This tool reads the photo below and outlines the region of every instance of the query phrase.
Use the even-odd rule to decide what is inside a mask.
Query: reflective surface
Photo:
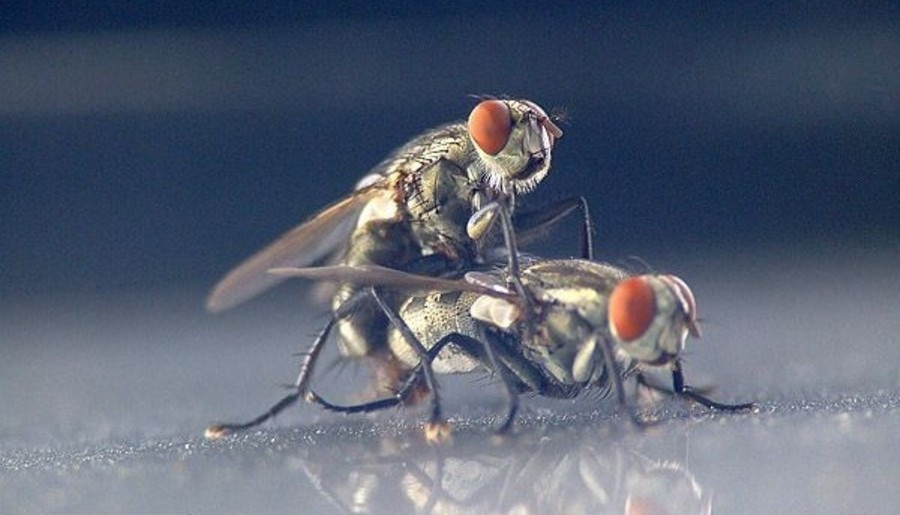
[[[581,513],[880,513],[896,507],[900,424],[900,179],[900,38],[898,6],[827,2],[801,6],[752,3],[592,3],[525,10],[520,2],[455,2],[434,11],[426,2],[352,4],[257,2],[204,9],[141,2],[130,11],[51,4],[5,9],[0,22],[0,513],[423,512]],[[441,378],[447,411],[456,426],[454,444],[437,450],[422,444],[419,409],[393,410],[370,417],[338,417],[301,405],[253,433],[215,443],[201,440],[208,423],[251,418],[282,396],[327,309],[308,307],[309,292],[291,284],[219,317],[203,312],[204,296],[219,276],[255,249],[349,191],[365,171],[410,137],[430,127],[466,116],[474,104],[466,94],[517,94],[568,112],[548,180],[521,205],[534,208],[575,193],[585,194],[597,223],[596,255],[639,272],[652,269],[684,277],[696,295],[705,338],[689,345],[685,377],[724,402],[760,401],[760,413],[724,416],[669,400],[645,407],[659,425],[639,433],[614,414],[608,401],[525,399],[514,437],[498,444],[490,435],[504,402],[500,386],[486,377]],[[578,249],[576,224],[567,222],[529,250],[548,257],[570,256]],[[365,369],[337,366],[317,383],[330,395],[352,395],[367,378]]]
[[[669,513],[828,513],[875,512],[900,503],[895,485],[900,407],[897,294],[899,249],[800,258],[790,267],[776,266],[776,255],[758,261],[685,259],[683,276],[690,277],[706,324],[704,338],[692,346],[686,374],[695,385],[716,385],[715,398],[760,401],[759,414],[719,415],[672,400],[645,406],[645,414],[660,424],[642,432],[630,427],[606,402],[586,397],[573,402],[529,398],[513,437],[499,442],[489,432],[503,410],[500,386],[481,377],[443,378],[447,409],[456,428],[452,445],[440,448],[426,446],[419,431],[421,413],[413,409],[383,412],[373,417],[335,417],[304,405],[259,431],[213,443],[199,437],[209,421],[254,415],[282,394],[277,383],[290,382],[304,335],[310,335],[321,319],[297,319],[293,291],[256,307],[216,319],[199,310],[202,291],[127,298],[40,298],[5,309],[2,324],[14,344],[0,376],[0,411],[7,414],[0,423],[0,512],[328,512]],[[323,384],[365,373],[349,369],[324,375]]]

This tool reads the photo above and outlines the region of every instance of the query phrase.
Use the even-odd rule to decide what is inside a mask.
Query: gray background
[[[550,7],[545,4],[457,3],[451,8],[400,3],[390,6],[258,4],[238,7],[137,3],[121,10],[87,5],[5,5],[0,30],[0,512],[334,512],[360,498],[371,512],[409,512],[431,490],[436,512],[458,502],[471,510],[620,511],[652,498],[678,512],[698,511],[707,502],[721,513],[865,512],[896,506],[900,287],[900,35],[897,8],[831,5],[723,6],[713,3]],[[304,405],[254,434],[210,445],[198,437],[209,421],[253,416],[277,398],[296,370],[296,354],[324,320],[323,308],[306,305],[307,290],[292,284],[232,312],[212,317],[201,308],[207,290],[230,266],[348,190],[359,176],[396,146],[425,128],[466,116],[479,92],[523,96],[568,113],[551,175],[527,201],[532,207],[577,192],[589,198],[598,226],[597,253],[603,260],[675,272],[692,285],[704,320],[704,338],[689,347],[687,377],[726,400],[759,400],[760,414],[716,417],[673,401],[650,406],[662,425],[638,434],[602,402],[529,400],[516,438],[496,446],[487,435],[502,400],[497,385],[478,377],[445,379],[444,388],[458,433],[453,446],[436,451],[423,445],[414,426],[422,414],[412,409],[371,417],[335,417]],[[530,249],[545,255],[569,256],[577,247],[571,227]],[[322,379],[324,386],[351,390],[366,374],[348,367]]]

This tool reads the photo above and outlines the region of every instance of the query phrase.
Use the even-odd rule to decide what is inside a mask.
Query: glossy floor
[[[631,428],[604,402],[527,400],[514,437],[499,443],[489,435],[503,400],[495,384],[469,378],[445,378],[444,389],[456,429],[452,444],[438,449],[425,445],[417,428],[422,414],[416,410],[390,411],[371,418],[333,416],[304,405],[257,431],[216,442],[202,440],[202,428],[213,420],[251,417],[278,397],[296,369],[294,354],[322,319],[297,316],[286,300],[294,291],[217,318],[202,313],[200,290],[114,298],[43,298],[16,302],[3,309],[4,356],[0,381],[0,513],[39,512],[288,512],[319,513],[346,512],[687,513],[876,513],[900,505],[900,492],[896,489],[900,420],[900,359],[898,302],[900,249],[891,247],[879,250],[820,253],[813,257],[787,259],[776,252],[736,258],[684,259],[677,272],[691,283],[706,322],[704,339],[691,344],[686,374],[697,385],[716,384],[715,397],[733,401],[759,400],[760,413],[722,416],[677,402],[662,402],[650,410],[662,423],[644,432]]]

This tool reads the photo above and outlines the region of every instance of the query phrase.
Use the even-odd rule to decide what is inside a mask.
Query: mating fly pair
[[[465,122],[450,123],[422,133],[391,154],[359,182],[353,194],[333,204],[246,260],[223,278],[208,297],[207,306],[211,311],[225,310],[254,297],[284,279],[267,272],[274,267],[303,267],[321,263],[336,262],[348,265],[380,265],[402,270],[412,270],[432,275],[468,269],[493,259],[484,257],[495,245],[496,236],[490,216],[477,218],[478,223],[470,225],[473,213],[494,202],[500,201],[513,208],[517,195],[531,191],[548,173],[554,144],[563,133],[544,110],[529,100],[491,99],[480,100]],[[373,358],[389,352],[384,339],[388,323],[377,304],[351,283],[340,284],[332,299],[340,353],[348,358]],[[588,221],[587,206],[581,198],[556,204],[538,214],[521,217],[524,227],[540,227],[581,206]],[[297,391],[305,391],[314,362],[303,368],[297,382]],[[590,247],[590,230],[585,230],[584,247]]]
[[[324,262],[337,262],[348,265],[379,265],[402,270],[415,270],[431,275],[468,269],[485,261],[485,253],[496,247],[491,217],[480,217],[480,223],[469,227],[472,214],[493,202],[502,202],[513,208],[517,195],[531,191],[548,174],[554,143],[563,133],[539,106],[528,100],[484,99],[472,111],[467,122],[450,123],[422,133],[389,156],[359,182],[355,191],[276,240],[227,274],[212,291],[206,306],[213,312],[228,309],[274,286],[284,278],[267,273],[271,268],[291,266],[302,267]],[[386,321],[373,302],[356,302],[353,317],[342,317],[337,322],[340,352],[347,357],[365,357],[379,351],[377,334],[386,327]],[[587,207],[582,199],[571,199],[521,219],[523,225],[534,228],[545,225],[582,206],[587,220]],[[334,312],[356,297],[357,287],[344,283],[332,299]]]
[[[427,277],[373,265],[273,269],[278,276],[347,282],[366,287],[391,322],[387,340],[392,357],[406,372],[390,397],[345,407],[326,400],[310,388],[290,394],[262,416],[248,423],[216,426],[213,433],[243,429],[264,422],[301,396],[330,410],[345,413],[367,412],[404,404],[430,393],[431,402],[426,438],[441,442],[450,430],[443,417],[435,375],[473,372],[483,368],[500,378],[507,395],[508,407],[497,432],[508,432],[516,414],[519,394],[528,393],[557,398],[570,398],[589,390],[615,394],[618,404],[639,425],[644,424],[628,406],[623,380],[633,376],[638,384],[669,395],[681,397],[721,411],[749,410],[753,404],[720,404],[685,384],[681,359],[687,336],[700,337],[695,300],[690,288],[678,277],[664,274],[632,275],[612,265],[585,259],[542,260],[517,254],[512,230],[504,230],[511,266],[467,272],[459,279]],[[671,388],[657,384],[647,376],[648,370],[668,369],[672,378]],[[307,360],[314,360],[327,340],[329,325],[314,344]],[[387,300],[398,291],[408,291],[396,306]],[[500,223],[509,225],[509,218],[501,209]]]
[[[221,309],[241,301],[291,275],[333,281],[342,285],[335,295],[333,317],[309,351],[292,393],[249,423],[213,425],[206,432],[211,438],[259,425],[301,398],[335,411],[348,413],[371,411],[414,401],[426,393],[432,395],[427,437],[441,441],[450,427],[443,421],[435,373],[467,373],[483,367],[501,378],[510,402],[499,431],[508,431],[514,419],[519,393],[528,392],[554,397],[571,397],[590,387],[614,391],[621,407],[626,404],[622,378],[634,373],[640,383],[664,391],[669,391],[644,379],[643,367],[668,367],[673,373],[673,393],[721,410],[747,409],[751,405],[724,405],[711,401],[684,384],[679,357],[688,333],[698,337],[694,297],[683,281],[670,275],[630,277],[622,270],[586,259],[545,261],[524,258],[517,252],[512,212],[516,193],[528,191],[547,173],[552,145],[561,132],[536,105],[528,101],[484,100],[473,111],[467,124],[448,124],[416,138],[375,169],[367,185],[277,241],[226,276],[210,297],[210,309]],[[376,365],[394,370],[391,397],[351,406],[340,406],[324,399],[310,388],[309,380],[323,345],[336,326],[342,355],[373,358]],[[590,221],[583,200],[560,203],[542,215],[520,217],[526,228],[547,225],[581,204],[585,213],[583,257],[590,258]],[[335,267],[303,268],[335,253],[339,241],[329,237],[334,230],[351,223],[346,252]],[[502,229],[506,267],[491,269],[492,225]],[[423,270],[446,278],[416,275]]]

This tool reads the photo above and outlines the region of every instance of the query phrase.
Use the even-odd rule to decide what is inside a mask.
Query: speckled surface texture
[[[423,415],[415,409],[393,410],[370,417],[328,415],[310,406],[297,407],[260,430],[214,442],[202,440],[202,429],[210,421],[255,415],[282,393],[278,384],[291,381],[301,340],[312,333],[320,318],[299,319],[290,303],[278,299],[225,316],[211,318],[193,304],[193,292],[113,299],[47,299],[47,304],[17,306],[2,324],[17,344],[0,380],[0,411],[13,415],[0,421],[0,497],[3,513],[142,512],[287,512],[322,513],[348,511],[407,513],[429,507],[440,513],[462,508],[502,512],[622,512],[625,506],[663,506],[681,513],[702,513],[709,504],[718,513],[829,513],[870,512],[900,503],[896,487],[897,430],[900,425],[896,299],[900,278],[894,267],[900,250],[877,253],[809,259],[767,275],[745,263],[696,263],[703,276],[686,266],[707,325],[705,337],[691,344],[686,374],[697,384],[716,385],[715,396],[728,400],[758,400],[759,413],[722,415],[668,400],[646,408],[661,423],[643,432],[630,427],[606,402],[527,400],[513,437],[500,443],[490,436],[503,400],[491,382],[472,377],[443,379],[448,411],[456,429],[452,444],[436,449],[425,444],[418,428]],[[852,259],[859,265],[853,272],[838,273],[843,263]],[[351,369],[322,378],[361,375]]]

